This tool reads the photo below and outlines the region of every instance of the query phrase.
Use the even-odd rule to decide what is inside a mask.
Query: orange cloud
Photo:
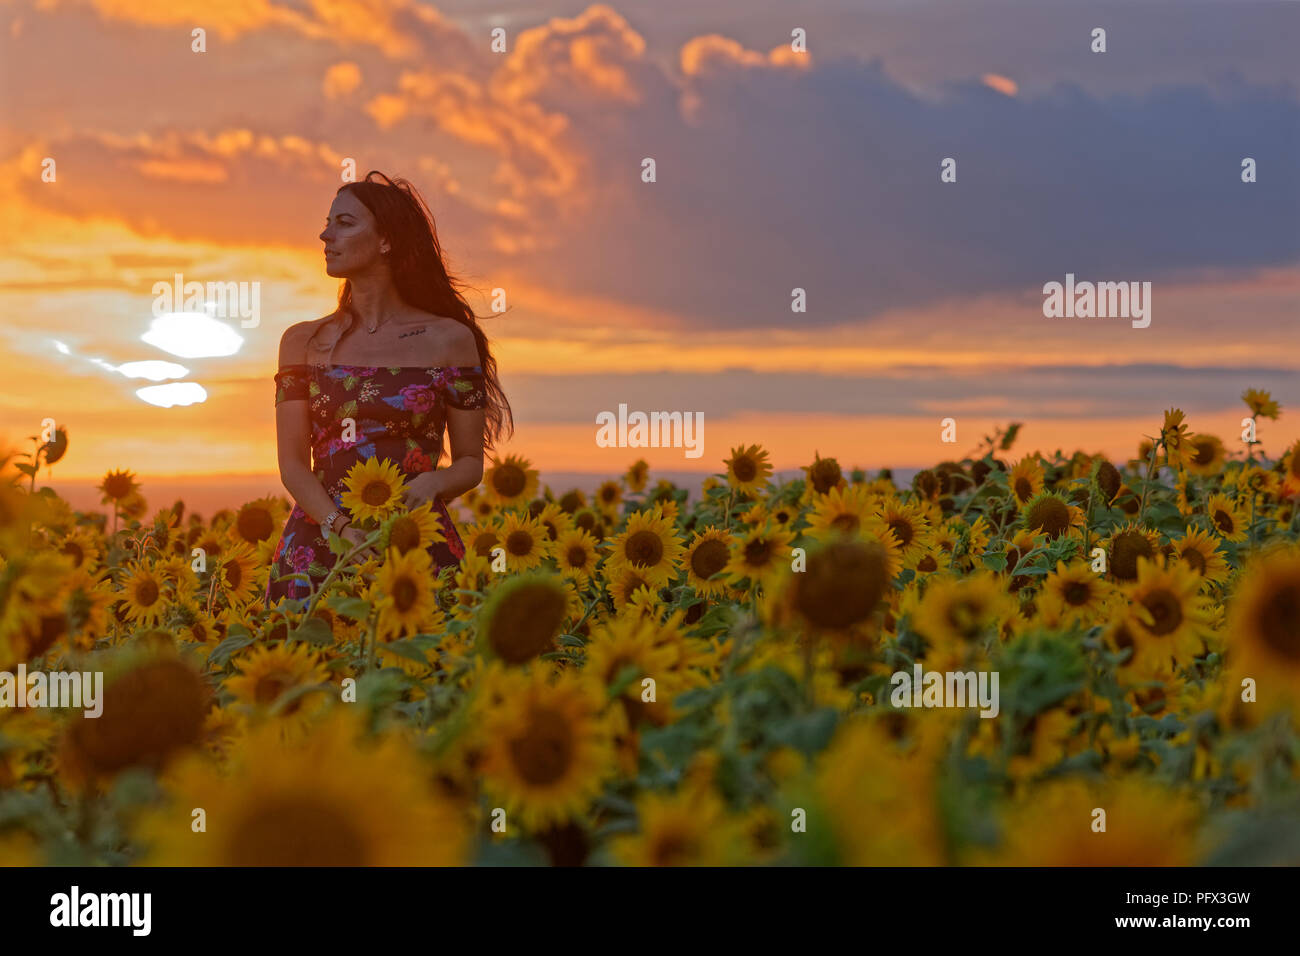
[[[986,73],[981,78],[981,82],[988,87],[1005,95],[1011,97],[1017,96],[1018,91],[1018,85],[1012,80],[1002,75],[991,73]]]
[[[351,61],[334,64],[327,70],[322,85],[323,95],[328,99],[339,99],[356,90],[361,82],[361,71],[357,64]]]

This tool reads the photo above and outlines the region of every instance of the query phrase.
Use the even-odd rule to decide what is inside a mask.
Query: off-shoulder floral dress
[[[312,470],[344,515],[350,513],[341,503],[345,477],[354,464],[372,458],[391,460],[407,478],[434,469],[441,449],[448,408],[477,409],[487,405],[482,367],[381,367],[314,364],[286,365],[277,371],[275,403],[306,399],[310,406]],[[273,567],[264,596],[268,608],[284,597],[303,598],[325,578],[337,559],[326,544],[319,524],[295,504],[276,548]],[[446,540],[428,547],[437,570],[460,562],[465,548],[443,501],[435,502]],[[354,420],[355,442],[343,441],[344,418]],[[309,575],[312,587],[298,579],[276,577],[296,573]]]

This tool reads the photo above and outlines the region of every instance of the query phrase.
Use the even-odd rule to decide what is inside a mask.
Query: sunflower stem
[[[348,565],[353,557],[378,541],[383,529],[377,529],[360,544],[335,563],[312,596],[303,614],[304,620],[311,617],[313,611],[320,598],[326,590],[328,585],[341,569]]]
[[[377,624],[378,610],[374,609],[369,616],[368,629],[367,654],[366,668],[365,673],[370,674],[375,668],[377,656]]]
[[[1160,448],[1165,445],[1163,437],[1153,440],[1153,446],[1150,455],[1147,474],[1143,489],[1138,518],[1138,523],[1142,524],[1144,520],[1145,506],[1155,470],[1157,453]]]

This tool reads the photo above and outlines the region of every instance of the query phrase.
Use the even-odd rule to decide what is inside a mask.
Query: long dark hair
[[[500,385],[496,364],[486,336],[459,288],[462,284],[448,274],[432,215],[420,194],[410,182],[401,178],[393,179],[373,169],[360,181],[345,184],[337,191],[349,190],[375,217],[378,232],[388,239],[391,247],[388,257],[395,288],[403,301],[412,306],[439,316],[449,317],[466,326],[474,336],[485,383],[487,401],[484,442],[486,448],[492,449],[505,431],[513,432],[512,411]],[[345,279],[340,292],[337,316],[345,319],[349,328],[355,317],[351,304],[351,281]]]

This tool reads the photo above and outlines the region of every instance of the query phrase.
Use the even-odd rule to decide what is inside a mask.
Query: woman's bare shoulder
[[[335,317],[336,313],[316,319],[299,322],[288,327],[283,333],[280,341],[279,364],[282,367],[295,364],[307,364],[308,344],[319,329]]]

